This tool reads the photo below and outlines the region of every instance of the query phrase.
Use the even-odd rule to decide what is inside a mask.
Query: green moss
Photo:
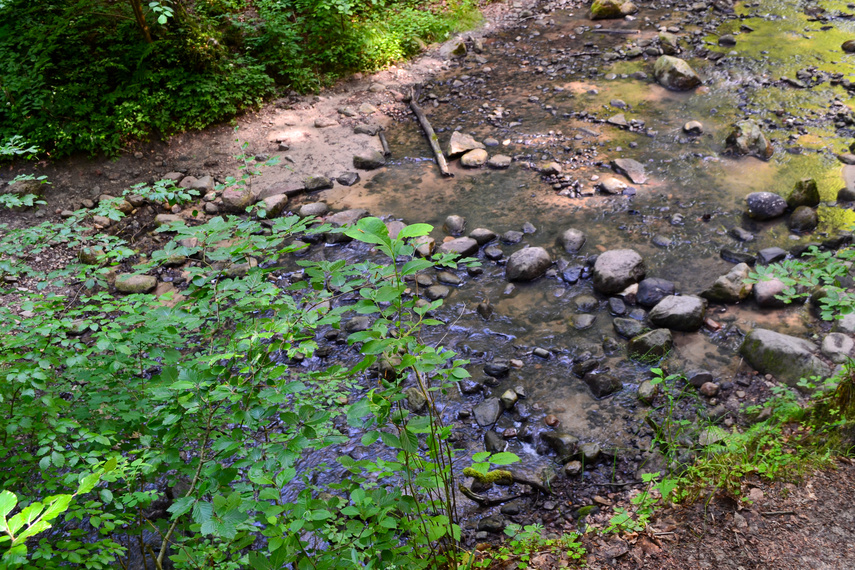
[[[465,468],[463,472],[464,476],[471,477],[473,478],[482,484],[490,484],[502,482],[510,482],[514,479],[512,473],[508,471],[499,469],[490,471],[484,475],[472,468]]]

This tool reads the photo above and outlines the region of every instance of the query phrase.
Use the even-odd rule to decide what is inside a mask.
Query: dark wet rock
[[[827,335],[823,340],[821,347],[821,352],[835,363],[840,364],[845,363],[850,357],[855,347],[855,340],[846,334],[834,332]]]
[[[656,329],[642,334],[631,339],[629,345],[629,353],[635,358],[644,360],[661,358],[669,352],[673,343],[672,332],[668,329]]]
[[[818,224],[818,216],[816,210],[808,206],[798,206],[792,213],[788,222],[788,228],[795,232],[805,233],[814,230]]]
[[[487,162],[487,167],[494,169],[506,169],[511,165],[512,159],[511,157],[504,155],[499,154],[491,157]]]
[[[574,228],[570,228],[563,232],[560,238],[560,244],[567,253],[575,253],[581,250],[586,240],[586,235],[580,230]]]
[[[540,434],[541,439],[551,450],[555,452],[560,463],[564,463],[575,455],[577,452],[579,441],[577,437],[563,432],[555,431],[545,431]]]
[[[569,266],[562,271],[562,279],[566,282],[570,284],[574,284],[579,281],[583,274],[584,268],[581,266]]]
[[[589,358],[576,363],[572,366],[572,371],[577,377],[582,378],[587,374],[597,369],[599,365],[599,360],[593,358]]]
[[[627,316],[632,319],[642,322],[646,320],[647,316],[647,312],[643,309],[639,307],[635,307],[629,312]]]
[[[485,450],[492,453],[499,453],[504,451],[507,447],[507,443],[501,435],[492,430],[487,430],[484,437]]]
[[[465,218],[457,215],[451,215],[446,218],[443,228],[447,233],[453,236],[460,236],[463,232],[465,228],[466,222]]]
[[[746,198],[749,216],[759,220],[766,220],[775,218],[784,214],[787,208],[787,204],[785,200],[777,194],[770,192],[755,192],[748,195]]]
[[[457,275],[448,271],[441,271],[437,273],[437,280],[441,283],[452,285],[456,286],[462,284],[463,280]]]
[[[497,378],[503,378],[508,376],[510,369],[509,361],[502,359],[496,359],[484,365],[484,372],[488,375]]]
[[[798,181],[789,195],[786,200],[787,204],[790,208],[796,208],[800,206],[804,206],[815,207],[819,205],[820,201],[820,196],[817,185],[816,179],[807,178]]]
[[[773,278],[771,279],[758,281],[753,288],[753,292],[755,301],[759,307],[766,308],[781,308],[788,305],[782,300],[776,297],[782,294],[786,286],[780,279]]]
[[[516,244],[521,242],[524,236],[522,232],[514,230],[509,230],[501,235],[501,241],[506,244],[511,245]]]
[[[353,156],[352,160],[354,168],[361,170],[374,170],[386,165],[386,159],[383,153],[377,150],[367,150]]]
[[[411,387],[403,391],[407,399],[407,405],[408,409],[415,413],[421,413],[427,407],[427,399],[421,390],[415,387]]]
[[[116,276],[114,284],[117,291],[130,294],[139,294],[151,292],[157,285],[157,281],[156,277],[147,275],[120,274]]]
[[[489,245],[484,250],[484,255],[489,259],[495,261],[504,258],[504,253],[501,248],[495,245]]]
[[[758,125],[753,120],[744,120],[736,123],[725,141],[728,151],[738,156],[750,155],[764,160],[768,160],[773,155],[774,149],[763,133]]]
[[[447,156],[450,158],[455,158],[475,149],[485,149],[486,147],[482,143],[477,141],[470,135],[464,134],[458,131],[454,131],[451,136],[447,149]]]
[[[838,191],[837,198],[836,198],[838,202],[851,202],[855,201],[855,187],[851,187],[847,186],[842,188]]]
[[[340,185],[348,187],[353,185],[360,181],[360,175],[356,172],[345,172],[335,179]]]
[[[579,452],[585,465],[592,465],[599,461],[603,456],[602,450],[599,444],[595,442],[589,442],[579,445]]]
[[[482,427],[488,427],[494,425],[502,413],[502,406],[500,400],[497,398],[494,397],[486,399],[475,407],[473,410],[473,415],[476,423]]]
[[[492,515],[483,518],[478,523],[477,528],[478,530],[497,534],[502,532],[505,527],[505,519],[500,515]],[[460,45],[466,45],[461,43]]]
[[[745,338],[738,351],[752,367],[764,374],[770,374],[792,387],[796,387],[801,378],[809,378],[813,376],[828,377],[831,373],[830,368],[815,355],[818,350],[817,346],[807,340],[756,327]]]
[[[604,354],[608,356],[612,356],[623,350],[622,344],[612,337],[608,335],[604,336],[601,344]]]
[[[550,351],[546,349],[541,347],[536,347],[538,348],[533,349],[532,354],[540,358],[547,359],[550,357]]]
[[[449,287],[442,285],[432,285],[424,290],[424,296],[432,301],[440,299],[445,299],[450,295],[451,291]]]
[[[629,249],[607,251],[598,256],[593,268],[593,276],[594,288],[598,291],[605,294],[612,294],[621,292],[628,286],[643,279],[646,271],[643,259],[636,251]]]
[[[744,263],[753,266],[756,261],[756,256],[743,252],[734,251],[726,248],[723,248],[720,252],[720,257],[724,260],[735,264]]]
[[[452,253],[464,256],[470,256],[476,254],[479,248],[478,242],[469,237],[461,237],[442,243],[438,248],[439,253]]]
[[[846,40],[841,46],[841,48],[844,52],[849,53],[855,53],[855,40]]]
[[[654,68],[654,76],[659,84],[668,89],[678,91],[683,91],[692,89],[701,85],[702,80],[686,61],[672,56],[663,55],[656,62]]]
[[[594,0],[590,9],[590,20],[615,19],[624,17],[621,7],[622,2],[619,0]]]
[[[592,372],[585,375],[583,379],[588,386],[594,396],[599,399],[606,397],[622,389],[623,385],[621,381],[616,377],[608,373],[602,372]]]
[[[723,46],[736,46],[736,41],[735,37],[731,34],[726,34],[719,37],[718,41],[718,45]]]
[[[623,300],[617,297],[612,297],[608,299],[608,306],[610,314],[617,316],[623,316],[626,312],[626,306]]]
[[[323,175],[309,176],[305,181],[304,186],[307,191],[317,191],[333,188],[333,180]]]
[[[577,460],[572,460],[574,461],[570,461],[564,465],[563,470],[567,477],[575,477],[581,474],[584,470],[582,462]]]
[[[649,315],[651,322],[658,326],[680,331],[690,332],[698,330],[703,324],[707,303],[704,298],[693,296],[681,296],[671,295],[662,299],[651,311]]]
[[[740,227],[735,227],[728,230],[728,235],[739,241],[744,242],[749,242],[755,240],[755,235],[752,233]]]
[[[467,394],[475,394],[481,392],[484,388],[482,384],[470,378],[462,380],[458,383],[460,389],[462,393]]]
[[[687,134],[696,136],[703,134],[704,131],[703,124],[698,121],[690,121],[685,123],[683,127],[683,131]]]
[[[483,319],[488,320],[492,315],[494,311],[492,306],[489,301],[485,300],[477,305],[476,310]]]
[[[678,37],[672,33],[666,32],[660,32],[658,35],[659,44],[661,51],[664,55],[675,56],[681,51],[678,42]],[[659,55],[659,52],[658,52],[653,55]],[[654,49],[651,45],[652,50]]]
[[[786,258],[787,252],[781,248],[777,247],[768,247],[770,248],[765,248],[759,251],[757,255],[757,261],[762,264],[767,265],[780,261]]]
[[[626,176],[635,184],[643,185],[647,182],[648,178],[645,172],[643,165],[634,159],[619,158],[612,161],[611,165],[617,172]]]
[[[749,265],[742,263],[735,266],[726,274],[717,278],[711,287],[703,292],[701,296],[712,302],[721,303],[736,303],[745,299],[752,293],[752,285],[744,282],[748,277],[750,270]]]
[[[371,325],[371,319],[369,316],[361,315],[360,316],[356,316],[347,321],[344,326],[344,331],[350,333],[366,331]]]
[[[589,313],[597,310],[599,306],[599,301],[594,296],[585,294],[575,297],[572,301],[578,312]]]
[[[572,315],[568,318],[571,325],[574,329],[579,330],[586,330],[590,328],[594,325],[596,319],[596,315],[586,314],[579,314],[575,315]]]
[[[637,398],[643,403],[649,405],[653,402],[659,390],[659,384],[655,384],[650,380],[644,380],[639,386],[637,393]]]
[[[483,245],[492,241],[498,237],[496,233],[488,229],[482,228],[476,228],[470,232],[469,237],[475,240],[479,245]]]
[[[654,306],[664,298],[675,293],[675,285],[670,281],[659,278],[646,278],[639,282],[636,298],[637,303],[644,307],[650,308]]]
[[[470,168],[478,168],[486,164],[488,157],[487,151],[482,149],[476,149],[466,152],[460,159],[460,163],[463,167]]]
[[[506,270],[506,276],[509,281],[531,281],[543,275],[552,263],[552,259],[546,250],[540,247],[530,247],[513,253],[508,259]]]
[[[703,369],[695,369],[697,370],[692,370],[686,373],[686,377],[689,384],[696,388],[700,388],[704,384],[708,382],[712,382],[714,378],[711,372]]]

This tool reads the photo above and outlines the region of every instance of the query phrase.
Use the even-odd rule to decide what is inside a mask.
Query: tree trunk
[[[130,0],[136,21],[142,31],[147,43],[151,43],[153,42],[150,31],[145,18],[140,0]]]

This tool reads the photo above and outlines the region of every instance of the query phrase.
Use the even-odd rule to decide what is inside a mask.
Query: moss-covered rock
[[[747,334],[740,348],[739,352],[751,366],[762,373],[771,374],[791,387],[797,387],[799,380],[813,376],[828,377],[831,372],[830,367],[817,357],[815,353],[819,350],[817,346],[806,340],[765,329],[757,328]]]
[[[594,20],[622,18],[624,14],[621,9],[622,2],[615,0],[594,0],[591,6],[590,15],[590,19]]]

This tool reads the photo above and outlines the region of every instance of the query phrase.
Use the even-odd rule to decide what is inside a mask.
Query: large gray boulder
[[[650,277],[642,280],[639,284],[636,294],[637,303],[646,308],[655,307],[664,297],[675,294],[676,288],[673,282],[660,278]]]
[[[501,402],[498,398],[494,397],[485,400],[473,408],[474,418],[478,424],[483,427],[489,427],[496,423],[503,410]]]
[[[354,155],[353,158],[353,165],[356,169],[363,170],[373,170],[381,167],[386,164],[386,159],[383,153],[377,150],[366,150]]]
[[[774,150],[771,144],[767,139],[757,124],[751,120],[744,120],[736,123],[725,141],[728,151],[736,156],[750,155],[767,161],[772,155]]]
[[[479,246],[478,242],[476,240],[469,237],[461,237],[442,243],[438,249],[439,253],[451,253],[463,256],[469,256],[477,253]]]
[[[758,281],[754,286],[753,290],[755,301],[759,307],[766,308],[781,308],[787,306],[786,302],[776,297],[782,295],[786,286],[782,281],[776,278]]]
[[[654,76],[659,84],[668,89],[678,91],[684,91],[692,89],[701,85],[702,80],[686,61],[672,56],[663,55],[656,62],[654,66]]]
[[[775,218],[784,214],[787,208],[787,204],[785,200],[777,194],[770,192],[755,192],[749,194],[746,198],[749,216],[758,220],[766,220]]]
[[[593,283],[596,290],[605,294],[612,294],[621,292],[630,285],[644,278],[646,270],[643,259],[636,251],[629,249],[607,251],[598,256],[593,269]]]
[[[747,334],[739,350],[740,353],[750,365],[762,373],[771,374],[791,387],[796,387],[800,379],[815,376],[826,378],[831,374],[830,368],[814,354],[819,351],[817,346],[806,340],[765,329],[757,328]]]
[[[552,259],[546,250],[540,247],[531,247],[515,252],[509,257],[506,268],[506,276],[509,281],[530,281],[539,277],[545,273],[552,263]]]
[[[649,315],[650,321],[657,326],[674,330],[690,332],[699,329],[703,324],[707,303],[705,299],[694,296],[679,296],[671,295],[663,298],[651,311]]]
[[[744,263],[740,263],[732,268],[728,273],[718,278],[710,288],[701,293],[701,296],[712,302],[721,303],[737,303],[747,298],[752,293],[753,285],[745,283],[750,271],[750,267]]]
[[[554,431],[543,431],[540,437],[557,455],[560,462],[566,461],[570,459],[576,454],[578,446],[579,439],[573,435],[562,432]]]
[[[573,228],[565,230],[558,241],[567,253],[575,253],[581,250],[586,240],[586,235],[580,230]]]

